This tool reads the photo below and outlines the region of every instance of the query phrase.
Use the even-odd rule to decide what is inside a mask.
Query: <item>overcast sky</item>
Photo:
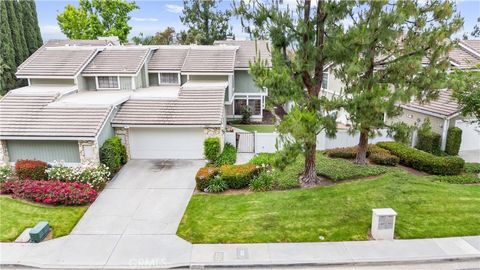
[[[132,18],[130,22],[132,29],[129,38],[141,32],[147,35],[151,35],[169,26],[174,27],[177,31],[185,29],[180,21],[179,16],[182,12],[183,2],[180,0],[145,0],[136,2],[140,8],[131,13]],[[65,38],[57,24],[56,17],[59,12],[63,11],[64,7],[68,4],[78,5],[78,1],[54,0],[37,0],[37,9],[40,27],[44,41],[51,39]],[[478,16],[480,16],[480,0],[457,0],[457,9],[464,18],[465,22],[463,31],[456,36],[460,37],[464,32],[471,32],[476,22]],[[243,33],[238,19],[233,18],[231,24],[233,27],[233,31],[237,39],[244,39],[249,36]],[[231,0],[224,0],[220,5],[220,9],[230,8],[231,4]],[[293,0],[285,0],[285,2],[296,2]]]

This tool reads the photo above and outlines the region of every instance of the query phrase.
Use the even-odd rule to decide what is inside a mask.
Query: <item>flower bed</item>
[[[107,182],[110,178],[110,170],[103,164],[96,166],[87,166],[71,167],[67,167],[60,163],[54,165],[50,168],[46,170],[49,179],[57,180],[64,182],[78,182],[82,183],[87,184],[98,190],[104,187]]]
[[[1,189],[0,187],[1,194],[11,194],[13,198],[23,199],[35,202],[54,205],[82,205],[91,203],[97,198],[97,192],[89,185],[81,183],[71,182],[52,181],[30,180],[25,180],[21,181],[15,180],[17,181],[6,181],[1,183]]]

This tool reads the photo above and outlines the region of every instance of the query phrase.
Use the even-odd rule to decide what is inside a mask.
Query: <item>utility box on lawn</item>
[[[382,208],[378,209],[372,209],[372,218],[371,233],[372,237],[376,240],[393,240],[394,236],[395,222],[397,213],[393,209],[389,208]]]
[[[46,237],[49,232],[49,225],[47,221],[40,221],[35,227],[30,230],[30,240],[35,243],[39,243],[40,242]]]

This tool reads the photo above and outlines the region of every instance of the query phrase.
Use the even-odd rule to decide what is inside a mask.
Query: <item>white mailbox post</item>
[[[371,231],[372,237],[376,240],[393,240],[394,237],[395,221],[397,213],[393,209],[389,208],[381,208],[377,209],[372,209],[372,220]]]

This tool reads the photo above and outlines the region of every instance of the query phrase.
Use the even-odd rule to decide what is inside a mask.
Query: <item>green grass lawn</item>
[[[69,234],[78,221],[83,215],[87,208],[88,207],[79,207],[43,206],[13,199],[1,195],[0,200],[0,242],[12,241],[16,239],[26,228],[35,226],[40,221],[48,221],[51,228],[52,228],[54,237],[59,237]]]
[[[231,126],[250,132],[254,132],[256,131],[260,133],[271,133],[275,132],[275,125],[266,125],[256,124],[258,125],[252,124],[248,125],[242,124],[235,124]]]
[[[396,236],[401,239],[473,235],[480,235],[480,185],[460,185],[437,182],[433,182],[427,177],[414,176],[400,170],[389,170],[386,174],[373,179],[353,181],[330,186],[286,191],[265,192],[231,195],[211,195],[197,194],[192,197],[177,233],[183,238],[194,243],[226,243],[319,241],[320,236],[324,236],[326,241],[367,240],[371,219],[371,209],[389,207],[398,212],[396,227]]]

